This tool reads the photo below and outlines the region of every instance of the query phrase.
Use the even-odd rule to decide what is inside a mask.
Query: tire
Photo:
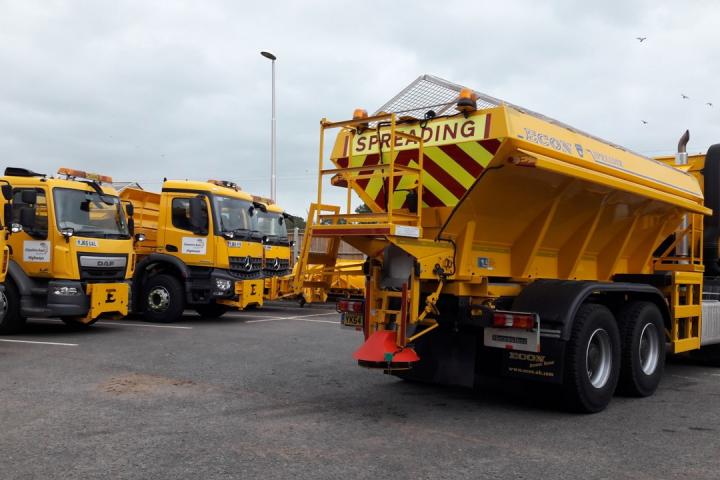
[[[629,396],[644,397],[652,395],[659,385],[663,374],[665,361],[665,330],[662,314],[656,305],[650,302],[636,301],[630,303],[623,308],[618,315],[618,322],[620,327],[622,348],[621,372],[618,388],[619,392]]]
[[[6,281],[4,290],[0,295],[0,321],[0,334],[5,334],[16,333],[20,331],[24,328],[27,319],[21,315],[20,306],[20,295],[16,286],[12,281]]]
[[[586,413],[594,413],[604,410],[611,400],[616,388],[620,374],[621,344],[618,327],[614,317],[607,307],[597,304],[583,304],[575,316],[570,339],[566,347],[565,374],[563,393],[567,406],[574,411]]]
[[[185,295],[183,287],[179,280],[172,275],[164,274],[160,274],[149,278],[143,290],[144,312],[144,316],[147,321],[154,322],[171,323],[180,320],[185,308]]]
[[[209,318],[218,318],[230,310],[231,307],[229,307],[226,305],[215,303],[208,304],[200,305],[194,307],[195,311],[202,317]]]

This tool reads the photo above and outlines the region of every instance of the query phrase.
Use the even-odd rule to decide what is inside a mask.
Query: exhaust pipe
[[[677,152],[675,156],[675,166],[683,166],[688,164],[687,144],[688,144],[690,137],[689,130],[686,130],[679,140]],[[689,243],[687,234],[683,236],[677,246],[675,254],[678,257],[688,257],[689,253]],[[688,216],[684,214],[681,224],[681,231],[685,231],[688,226]],[[682,260],[678,263],[687,263],[687,260]]]

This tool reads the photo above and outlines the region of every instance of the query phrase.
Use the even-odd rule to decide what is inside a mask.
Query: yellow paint
[[[87,285],[86,293],[90,298],[90,310],[85,318],[85,322],[95,319],[104,314],[116,314],[122,317],[128,315],[129,287],[128,283],[96,283]]]

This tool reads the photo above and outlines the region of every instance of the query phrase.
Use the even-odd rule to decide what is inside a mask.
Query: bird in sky
[[[641,43],[647,39],[647,37],[636,37],[637,40]]]
[[[644,125],[648,124],[648,122],[644,120],[641,120],[641,121]]]
[[[681,94],[682,98],[687,100],[688,98],[689,100],[689,96],[685,95],[686,94]]]
[[[713,105],[713,103],[709,102],[707,102],[706,105],[710,107],[714,106]]]

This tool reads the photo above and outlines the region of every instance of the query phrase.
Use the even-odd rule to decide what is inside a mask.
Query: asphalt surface
[[[569,414],[527,390],[489,388],[478,392],[414,384],[356,366],[350,356],[360,341],[360,334],[339,328],[334,310],[319,305],[300,309],[293,304],[275,304],[258,311],[233,313],[215,321],[188,314],[181,323],[165,326],[133,321],[102,322],[85,331],[71,330],[57,320],[35,320],[24,333],[0,338],[0,479],[64,478],[173,479],[258,478],[336,479],[547,478],[720,479],[720,370],[683,361],[670,362],[658,393],[643,400],[616,397],[606,411],[595,415]]]

